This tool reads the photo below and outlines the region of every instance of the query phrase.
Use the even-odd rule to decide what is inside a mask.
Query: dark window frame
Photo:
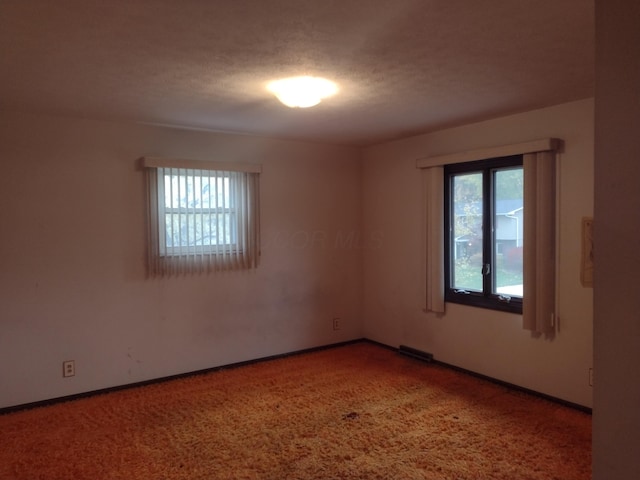
[[[444,171],[445,239],[444,243],[445,281],[445,301],[489,309],[522,314],[523,299],[519,297],[510,297],[492,293],[494,275],[493,266],[494,224],[495,196],[493,186],[493,171],[500,169],[507,169],[523,165],[523,154],[482,160],[445,165]],[[483,198],[491,200],[483,202],[483,244],[482,249],[483,265],[489,263],[490,274],[483,274],[483,292],[459,290],[452,287],[452,246],[453,242],[452,213],[453,206],[452,191],[452,180],[453,176],[464,173],[482,173]]]

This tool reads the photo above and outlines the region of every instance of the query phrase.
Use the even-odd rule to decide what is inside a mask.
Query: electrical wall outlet
[[[594,382],[594,377],[593,368],[589,368],[589,386],[592,386],[593,388]]]
[[[70,377],[75,376],[75,361],[73,360],[68,360],[63,362],[63,377]]]
[[[333,318],[333,330],[336,331],[341,329],[341,323],[340,318]]]

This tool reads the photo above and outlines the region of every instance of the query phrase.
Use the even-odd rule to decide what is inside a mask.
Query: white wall
[[[247,360],[361,337],[361,258],[356,240],[361,218],[360,157],[356,149],[244,136],[0,112],[0,232],[0,408]],[[145,155],[263,163],[261,186],[263,241],[261,264],[257,270],[168,279],[145,279],[144,180],[135,160]],[[62,360],[75,359],[77,372],[74,378],[62,379]],[[342,330],[333,332],[331,318],[342,318]]]
[[[592,390],[588,383],[588,370],[592,365],[592,289],[582,287],[580,281],[581,219],[593,215],[593,100],[585,100],[419,136],[365,149],[363,157],[363,231],[382,237],[382,245],[366,249],[364,255],[364,331],[366,337],[393,346],[404,344],[432,353],[438,360],[585,406],[592,405]],[[554,339],[535,338],[521,328],[521,316],[447,303],[447,313],[442,317],[422,312],[424,300],[421,264],[424,260],[422,235],[423,223],[421,172],[415,167],[415,160],[422,157],[528,141],[547,137],[556,137],[565,140],[565,151],[560,156],[559,330]]]
[[[638,216],[640,205],[640,31],[640,2],[613,0],[597,0],[596,5],[596,118],[594,243],[595,247],[595,315],[594,336],[595,378],[593,432],[593,479],[598,480],[624,480],[640,478],[640,299],[639,289],[640,281],[640,223]]]
[[[345,147],[137,125],[4,112],[0,114],[0,160],[4,173],[0,178],[0,266],[0,408],[364,337],[394,346],[405,344],[434,353],[436,359],[590,407],[591,393],[586,374],[592,363],[592,290],[579,285],[580,220],[593,212],[593,100],[585,100],[371,147],[362,151]],[[561,156],[560,332],[553,340],[533,338],[521,328],[519,316],[449,304],[445,318],[422,313],[422,197],[420,171],[415,168],[415,158],[522,141],[549,136],[564,138],[567,150]],[[162,280],[145,278],[144,182],[135,160],[146,155],[263,163],[262,192],[263,257],[258,270]],[[63,380],[60,363],[68,358],[76,360],[77,376]],[[332,317],[342,318],[342,330],[334,332],[331,328]]]

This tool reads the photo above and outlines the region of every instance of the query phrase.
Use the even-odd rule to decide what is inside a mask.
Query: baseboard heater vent
[[[427,362],[433,361],[433,354],[421,351],[404,345],[400,345],[397,351],[401,354],[417,359]]]

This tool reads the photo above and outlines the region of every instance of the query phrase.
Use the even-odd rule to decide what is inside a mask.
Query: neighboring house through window
[[[444,171],[445,223],[445,297],[446,301],[517,312],[522,312],[523,287],[523,209],[524,181],[521,155],[447,165]]]

